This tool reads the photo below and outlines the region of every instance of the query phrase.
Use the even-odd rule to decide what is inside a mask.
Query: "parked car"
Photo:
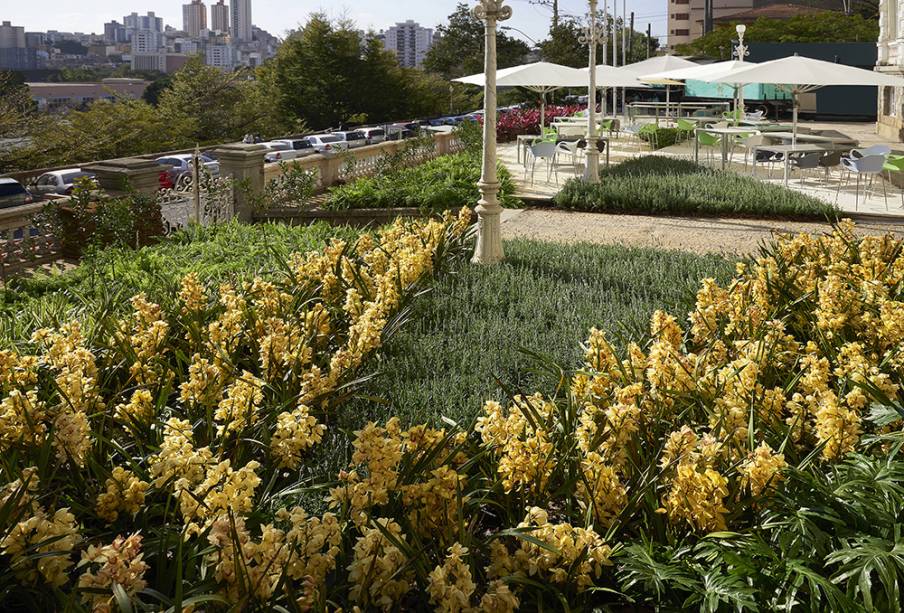
[[[33,197],[27,189],[16,180],[9,178],[0,178],[0,209],[4,209],[19,206],[33,202]]]
[[[290,146],[296,153],[295,157],[302,157],[316,153],[313,146],[306,138],[301,138],[299,139],[278,139],[272,142],[284,143]]]
[[[386,133],[387,140],[397,140],[411,138],[415,136],[419,133],[421,127],[418,123],[412,122],[406,123],[398,123],[388,126]]]
[[[373,127],[360,130],[363,134],[367,145],[378,144],[384,142],[386,139],[386,134],[384,128]]]
[[[69,168],[71,169],[58,170],[45,173],[39,176],[30,188],[31,193],[36,196],[44,196],[52,194],[63,195],[70,195],[76,181],[83,178],[94,179],[94,175],[88,172],[84,172],[79,168]]]
[[[365,134],[360,130],[351,130],[349,131],[338,131],[333,133],[345,141],[350,149],[361,147],[367,145]]]
[[[334,153],[347,150],[349,145],[343,138],[335,134],[323,134],[319,135],[308,136],[307,139],[317,153],[324,154]]]
[[[298,157],[293,147],[290,143],[283,141],[267,141],[260,144],[268,148],[269,151],[265,154],[265,163],[274,163],[294,159]]]
[[[161,165],[170,165],[173,167],[167,171],[170,182],[174,184],[182,177],[190,174],[193,154],[175,154],[158,158],[157,157],[156,162]],[[219,162],[209,156],[202,153],[200,158],[205,169],[214,177],[219,177],[220,171]]]

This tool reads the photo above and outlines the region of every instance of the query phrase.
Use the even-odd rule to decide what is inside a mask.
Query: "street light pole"
[[[739,39],[736,49],[738,60],[743,62],[749,54],[748,48],[744,43],[744,37],[746,30],[746,26],[743,24],[737,24],[736,29]],[[744,93],[743,89],[744,85],[740,84],[738,87],[738,107],[736,110],[736,118],[741,119],[744,112]]]
[[[580,43],[589,45],[589,76],[588,99],[588,122],[586,139],[585,156],[586,161],[585,165],[584,180],[589,183],[599,183],[599,152],[597,143],[598,139],[596,121],[596,95],[597,91],[596,78],[596,52],[600,37],[600,33],[597,27],[597,0],[589,0],[590,10],[589,23],[580,39]]]
[[[485,23],[485,63],[484,67],[485,81],[483,133],[483,161],[481,178],[478,184],[481,195],[476,211],[478,215],[478,231],[476,247],[471,262],[477,264],[495,264],[503,259],[500,218],[502,210],[497,198],[500,185],[497,174],[496,129],[497,98],[496,91],[496,31],[497,23],[509,19],[512,14],[512,8],[504,5],[504,0],[479,0],[473,11],[474,16]]]

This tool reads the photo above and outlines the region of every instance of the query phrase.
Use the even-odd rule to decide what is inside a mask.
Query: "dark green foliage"
[[[678,140],[679,132],[677,128],[663,127],[659,127],[651,132],[642,132],[638,134],[641,140],[651,143],[653,149],[662,149],[674,145]]]
[[[326,207],[333,210],[372,208],[413,207],[435,211],[476,205],[480,197],[477,185],[481,175],[481,162],[479,157],[467,152],[435,158],[422,164],[371,177],[366,177],[332,189]],[[514,188],[509,171],[500,164],[498,170],[501,186],[499,195],[500,203],[505,207],[516,207],[521,203],[514,195]]]
[[[731,214],[760,217],[787,217],[837,221],[840,215],[837,207],[813,197],[747,176],[710,169],[689,161],[657,156],[646,156],[630,160],[602,171],[600,184],[593,185],[577,180],[570,180],[555,198],[555,204],[562,208],[598,212],[658,213],[684,214]]]
[[[441,279],[437,287],[415,305],[411,323],[386,347],[386,357],[371,395],[386,399],[386,403],[363,402],[360,410],[349,411],[358,427],[368,419],[383,420],[397,414],[405,423],[438,422],[443,415],[466,424],[480,411],[484,399],[505,397],[495,378],[516,390],[530,392],[549,387],[549,374],[530,370],[535,360],[521,349],[539,352],[566,366],[579,362],[580,345],[593,325],[610,330],[619,345],[646,337],[650,315],[660,307],[681,314],[693,308],[694,291],[703,277],[727,278],[732,269],[728,261],[718,256],[697,256],[685,253],[584,244],[566,246],[527,240],[506,240],[506,262],[496,267],[466,267]]]
[[[0,346],[26,337],[36,328],[59,325],[74,316],[88,319],[110,307],[121,313],[129,310],[128,298],[139,292],[145,292],[150,300],[167,305],[174,302],[181,278],[189,272],[197,272],[201,278],[215,282],[230,279],[248,279],[258,274],[268,277],[280,274],[291,253],[319,249],[334,237],[350,239],[358,233],[354,230],[319,224],[303,227],[269,224],[248,225],[230,223],[210,228],[191,227],[156,245],[138,250],[108,248],[89,253],[80,266],[64,273],[12,279],[0,294]]]

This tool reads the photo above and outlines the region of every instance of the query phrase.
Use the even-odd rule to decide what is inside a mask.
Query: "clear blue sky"
[[[348,16],[358,23],[361,28],[382,29],[397,21],[413,19],[428,27],[434,27],[454,10],[458,0],[253,0],[253,23],[278,36],[304,22],[310,12],[322,10],[335,17]],[[181,27],[181,5],[190,0],[3,0],[4,6],[0,12],[0,18],[25,27],[29,31],[53,29],[63,31],[102,32],[104,22],[114,19],[121,21],[123,15],[135,11],[142,13],[153,11],[173,27]],[[525,31],[532,38],[541,38],[548,28],[551,11],[547,8],[532,5],[528,0],[507,0],[515,14],[507,24]],[[636,13],[636,29],[644,30],[648,22],[652,22],[654,35],[665,35],[665,14],[667,10],[667,0],[627,0],[627,8]],[[588,5],[586,0],[560,0],[560,11],[565,14],[584,14]],[[474,0],[469,0],[468,5],[475,5]],[[210,5],[212,0],[205,0],[205,4]]]

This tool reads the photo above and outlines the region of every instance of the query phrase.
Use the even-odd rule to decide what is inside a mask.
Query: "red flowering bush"
[[[502,142],[511,142],[519,135],[526,134],[540,134],[541,109],[537,108],[517,109],[500,113],[497,120],[497,141]],[[551,105],[546,107],[545,116],[546,124],[559,117],[572,115],[587,108],[582,105]]]

